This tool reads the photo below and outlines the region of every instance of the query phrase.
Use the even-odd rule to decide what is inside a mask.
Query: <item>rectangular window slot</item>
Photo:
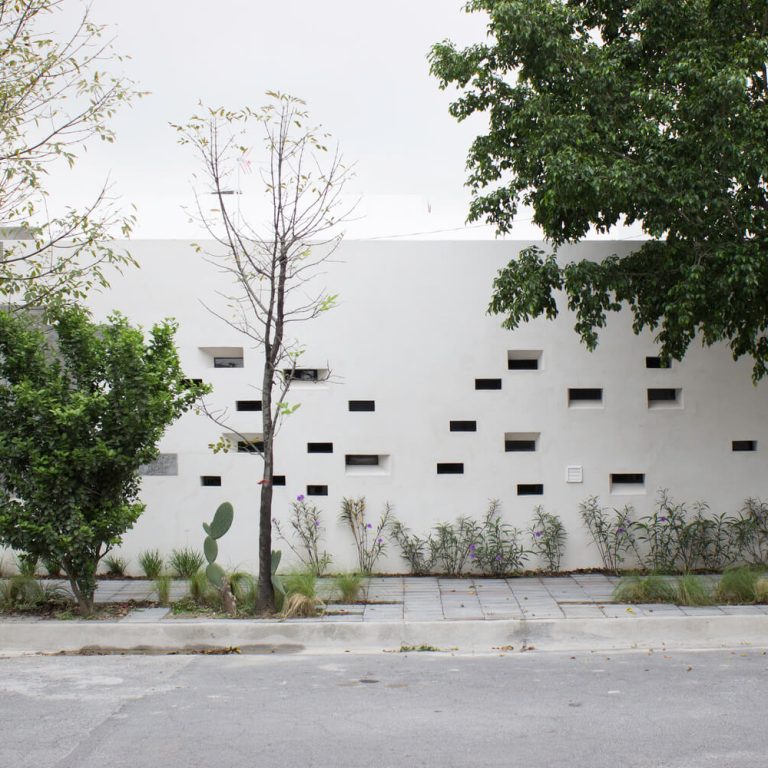
[[[264,440],[237,440],[237,453],[263,453],[264,447]]]
[[[202,385],[203,381],[201,378],[182,378],[182,384],[187,387],[195,385],[197,386]]]
[[[600,406],[603,401],[603,392],[602,388],[569,388],[568,393],[568,402],[570,407],[591,407]]]
[[[529,452],[537,450],[540,433],[524,433],[505,433],[504,438],[505,452]]]
[[[757,451],[757,441],[753,440],[736,440],[732,442],[732,451],[736,452],[749,451]]]
[[[459,420],[450,421],[450,432],[477,432],[477,421]]]
[[[201,482],[201,486],[210,487],[220,487],[222,484],[221,476],[201,476],[200,480]]]
[[[348,408],[350,412],[371,412],[375,411],[375,401],[371,400],[350,400],[348,403]]]
[[[475,390],[502,390],[502,379],[491,379],[477,378],[475,381]]]
[[[358,454],[350,455],[349,454],[345,456],[345,465],[348,467],[362,467],[360,466],[369,467],[379,467],[379,455]]]
[[[663,369],[667,370],[671,367],[669,364],[665,365],[662,360],[659,356],[646,356],[645,361],[645,367],[648,369]]]
[[[610,489],[612,494],[622,494],[645,493],[645,473],[612,473],[610,476]]]
[[[437,463],[437,474],[464,474],[464,463]]]
[[[328,496],[328,485],[306,485],[306,495],[311,496]]]
[[[307,444],[307,452],[315,454],[320,453],[333,453],[333,443],[329,442],[311,442]]]
[[[649,388],[647,391],[647,403],[649,408],[663,408],[680,407],[682,403],[682,390],[674,388]]]
[[[521,496],[526,495],[543,495],[544,490],[543,488],[543,484],[517,484],[517,495]]]
[[[320,369],[300,368],[294,369],[286,369],[282,372],[285,379],[289,379],[294,382],[317,382],[322,381],[327,373],[328,372]]]
[[[508,370],[538,370],[540,367],[540,363],[542,352],[541,350],[509,350],[507,354]]]
[[[286,475],[273,475],[272,482],[273,487],[276,486],[286,486]]]
[[[236,403],[236,411],[246,412],[261,411],[262,409],[262,405],[261,401],[257,400],[237,400]]]
[[[213,361],[214,365],[214,368],[244,368],[244,357],[214,357]]]

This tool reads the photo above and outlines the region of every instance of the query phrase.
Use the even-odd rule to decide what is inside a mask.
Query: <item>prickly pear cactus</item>
[[[224,502],[218,507],[211,524],[203,523],[203,528],[207,535],[203,547],[205,556],[208,563],[206,570],[206,575],[209,581],[221,591],[225,609],[230,613],[234,613],[236,608],[234,596],[233,596],[224,570],[216,561],[218,554],[218,547],[217,540],[226,534],[232,525],[234,512],[232,505],[228,502]]]

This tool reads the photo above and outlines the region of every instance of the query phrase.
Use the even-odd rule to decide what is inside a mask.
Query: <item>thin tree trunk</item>
[[[274,372],[268,360],[266,360],[262,389],[263,460],[264,466],[260,496],[259,529],[259,585],[257,606],[260,611],[273,611],[275,607],[274,592],[271,579],[272,521],[273,442],[274,424],[272,416],[272,391]]]

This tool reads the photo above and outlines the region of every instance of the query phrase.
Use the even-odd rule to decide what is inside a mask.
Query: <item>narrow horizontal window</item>
[[[371,400],[350,400],[348,403],[348,408],[350,412],[371,412],[375,411],[375,401]]]
[[[505,441],[505,452],[530,452],[536,450],[536,441],[532,439],[510,439]]]
[[[568,397],[569,403],[601,403],[603,398],[603,392],[602,388],[569,388],[568,393]]]
[[[682,402],[682,390],[674,388],[649,388],[647,391],[647,403],[649,408],[662,408],[679,407]]]
[[[450,432],[477,432],[477,422],[468,420],[455,420],[450,422]]]
[[[670,365],[667,364],[665,365],[662,360],[659,356],[646,356],[645,361],[645,365],[647,369],[669,369]]]
[[[475,390],[502,390],[502,379],[489,379],[479,378],[475,380]]]
[[[264,440],[258,440],[250,441],[242,440],[237,440],[237,453],[263,453],[264,447]]]
[[[244,357],[214,357],[213,361],[214,363],[214,368],[243,368],[244,364]]]
[[[333,443],[329,442],[308,442],[307,445],[307,453],[333,453]]]
[[[195,385],[196,386],[202,385],[203,381],[201,378],[182,378],[182,384],[187,387]]]
[[[284,370],[284,377],[293,381],[316,382],[321,378],[319,369],[298,368],[294,369],[288,369]]]
[[[749,451],[757,451],[757,441],[753,440],[736,440],[732,442],[732,449],[734,452]]]
[[[236,403],[236,411],[262,411],[262,405],[261,401],[257,400],[237,400]]]
[[[286,475],[273,475],[272,482],[272,486],[286,486]]]
[[[311,496],[328,496],[328,485],[306,485],[306,495]]]
[[[464,474],[464,463],[437,463],[437,474]]]
[[[541,350],[509,350],[507,356],[508,370],[539,370],[542,352]]]
[[[521,496],[526,495],[543,495],[543,484],[517,484],[517,495]]]
[[[367,467],[379,467],[380,459],[379,455],[370,455],[354,454],[354,455],[345,455],[345,465],[349,467],[358,467],[362,466]]]
[[[645,491],[645,473],[612,473],[610,476],[610,487],[611,493],[618,494],[643,494]]]
[[[202,486],[211,487],[219,487],[222,485],[222,481],[221,476],[201,476],[200,480]]]

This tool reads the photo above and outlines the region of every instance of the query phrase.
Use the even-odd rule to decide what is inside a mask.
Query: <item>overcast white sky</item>
[[[266,90],[281,90],[305,99],[313,119],[323,124],[339,142],[346,160],[356,163],[356,178],[349,191],[360,197],[359,219],[347,226],[348,237],[378,237],[423,232],[429,238],[494,238],[491,227],[464,225],[469,197],[464,187],[466,153],[472,139],[484,126],[480,121],[459,125],[446,112],[452,95],[440,91],[428,71],[427,54],[432,44],[449,37],[461,45],[479,41],[486,33],[483,17],[462,12],[463,0],[390,0],[384,3],[367,0],[215,0],[93,0],[93,20],[110,25],[117,50],[133,57],[123,65],[125,73],[151,94],[115,117],[118,140],[114,146],[90,145],[88,155],[71,176],[58,177],[51,189],[80,201],[109,174],[124,202],[138,205],[137,237],[198,237],[200,229],[188,223],[181,206],[190,203],[194,161],[188,151],[177,146],[168,122],[182,122],[194,112],[198,101],[235,108],[262,105]],[[537,237],[526,211],[512,238]],[[77,0],[71,0],[69,13],[81,8]]]

